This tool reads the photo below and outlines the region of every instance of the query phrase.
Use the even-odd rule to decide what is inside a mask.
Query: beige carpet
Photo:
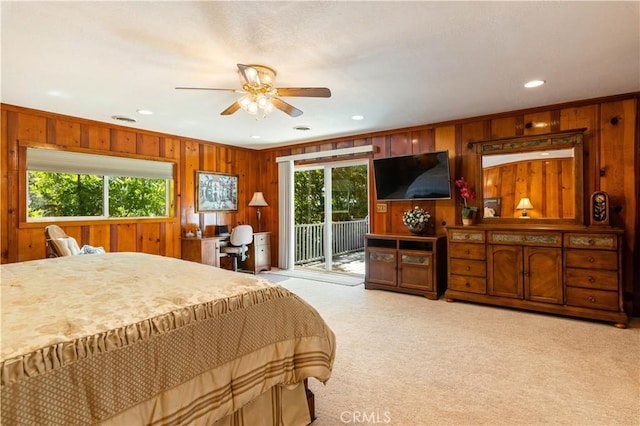
[[[400,425],[640,425],[640,320],[633,320],[629,329],[621,330],[604,323],[459,302],[433,301],[420,297],[354,287],[291,278],[281,283],[315,306],[337,335],[337,354],[332,377],[325,386],[313,379],[309,383],[316,396],[317,426],[377,424]]]

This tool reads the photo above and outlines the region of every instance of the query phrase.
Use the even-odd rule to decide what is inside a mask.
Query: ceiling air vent
[[[294,130],[301,131],[309,131],[310,129],[310,127],[306,126],[298,126],[294,127]]]
[[[124,116],[116,115],[115,115],[111,117],[115,120],[123,121],[129,123],[135,123],[137,120],[133,118]]]

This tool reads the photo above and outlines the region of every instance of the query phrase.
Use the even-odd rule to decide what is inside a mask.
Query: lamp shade
[[[529,198],[521,198],[516,208],[517,209],[533,209],[533,206],[530,201]]]
[[[262,192],[254,192],[253,196],[248,205],[248,206],[257,207],[261,207],[268,206],[267,202],[265,200]]]

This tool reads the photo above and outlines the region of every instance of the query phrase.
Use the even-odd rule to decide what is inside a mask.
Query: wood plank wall
[[[45,255],[43,225],[24,224],[19,220],[21,208],[17,189],[21,164],[17,148],[19,139],[56,145],[82,147],[105,153],[112,152],[137,154],[175,160],[178,168],[176,183],[176,217],[170,220],[121,222],[75,223],[64,228],[82,244],[101,245],[110,250],[133,250],[180,257],[180,236],[186,228],[197,225],[211,233],[214,224],[248,223],[257,228],[255,209],[246,207],[254,191],[262,191],[269,206],[262,208],[262,230],[272,231],[272,264],[277,266],[278,228],[278,189],[276,157],[365,145],[374,145],[378,151],[373,154],[327,159],[333,161],[357,158],[372,158],[449,149],[452,178],[466,177],[472,188],[477,188],[475,154],[472,141],[586,128],[589,135],[584,142],[584,176],[585,212],[588,212],[588,196],[598,189],[609,193],[612,209],[612,225],[625,228],[624,277],[627,300],[633,299],[634,313],[640,314],[640,273],[635,265],[640,264],[638,233],[640,222],[638,218],[640,182],[639,138],[640,130],[639,93],[632,93],[601,98],[419,126],[258,151],[230,147],[220,144],[143,131],[2,104],[1,158],[2,190],[0,194],[0,238],[2,263],[41,258]],[[239,175],[239,212],[195,214],[195,170],[217,171]],[[377,203],[372,193],[370,200],[371,233],[407,234],[401,219],[402,212],[416,203],[400,201]],[[436,232],[441,232],[446,224],[460,223],[460,200],[456,191],[456,199],[417,203],[432,212]]]
[[[43,228],[50,223],[27,223],[24,205],[25,189],[24,149],[19,146],[26,144],[45,145],[50,148],[75,149],[98,154],[128,154],[149,159],[168,159],[175,162],[175,216],[168,218],[125,219],[61,222],[57,223],[81,245],[103,246],[108,251],[134,251],[180,258],[181,254],[180,238],[188,228],[200,227],[209,235],[215,231],[211,225],[245,223],[252,218],[245,207],[254,191],[258,174],[253,164],[253,151],[224,145],[139,130],[8,105],[2,105],[1,160],[2,181],[0,219],[1,262],[5,263],[45,258],[45,241]],[[239,175],[238,212],[195,214],[195,170],[230,173]]]
[[[522,214],[516,207],[521,197],[528,196],[535,209],[528,211],[528,216],[532,218],[543,217],[561,219],[575,219],[575,180],[573,159],[567,158],[540,160],[522,161],[484,168],[483,175],[487,177],[483,191],[484,198],[501,198],[500,217],[507,218],[517,218]],[[479,200],[475,205],[482,207]]]
[[[276,157],[364,145],[374,145],[378,151],[368,155],[371,165],[373,158],[410,154],[428,151],[449,150],[452,178],[466,177],[473,189],[477,188],[475,147],[469,143],[490,139],[531,135],[583,128],[587,128],[584,143],[584,213],[589,214],[589,195],[598,189],[609,193],[612,209],[612,225],[625,228],[624,275],[625,298],[628,311],[640,316],[640,267],[640,246],[638,230],[640,222],[638,217],[640,184],[640,111],[638,107],[639,94],[635,93],[496,114],[422,126],[321,141],[261,151],[261,172],[271,176],[262,189],[270,204],[266,227],[277,231],[277,202],[278,194]],[[461,200],[456,190],[455,199],[449,200],[412,202],[408,201],[377,202],[374,192],[370,197],[370,229],[372,233],[409,235],[402,223],[402,213],[416,204],[430,211],[434,220],[435,232],[440,233],[446,224],[461,224]],[[318,163],[351,159],[347,158],[318,159]],[[373,179],[370,173],[370,188],[374,188]],[[275,248],[278,241],[275,234]]]

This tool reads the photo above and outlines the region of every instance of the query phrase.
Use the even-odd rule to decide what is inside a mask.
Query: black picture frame
[[[227,211],[238,211],[238,175],[204,171],[196,171],[196,213],[201,213]]]

